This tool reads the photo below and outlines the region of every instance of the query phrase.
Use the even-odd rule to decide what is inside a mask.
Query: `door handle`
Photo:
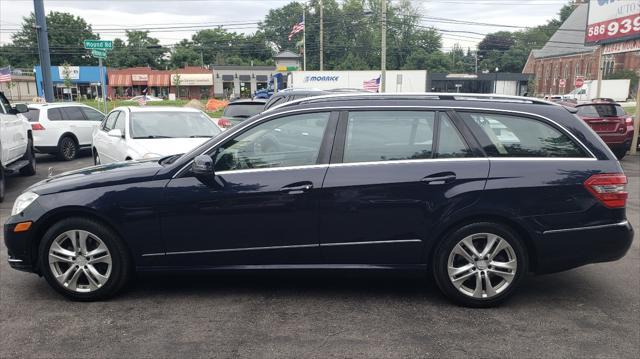
[[[450,183],[457,179],[455,173],[450,172],[446,172],[444,173],[439,173],[425,177],[420,181],[422,182],[431,185],[436,185]]]
[[[305,192],[313,188],[313,184],[310,182],[299,182],[289,185],[285,186],[280,189],[281,192],[285,192],[289,194],[300,194]]]

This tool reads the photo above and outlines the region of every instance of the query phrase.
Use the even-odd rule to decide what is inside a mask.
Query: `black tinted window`
[[[565,134],[551,125],[541,121],[529,118],[507,115],[484,113],[461,113],[461,115],[477,133],[477,136],[488,155],[495,157],[585,157],[585,152]]]
[[[444,158],[467,157],[471,156],[472,154],[470,150],[467,146],[456,128],[449,117],[445,114],[441,112],[440,117],[438,148],[436,156],[438,158]]]
[[[586,117],[594,117],[598,118],[603,117],[618,117],[626,115],[624,110],[621,106],[613,104],[599,104],[597,105],[587,105],[578,107],[578,115]]]
[[[101,121],[104,119],[104,115],[98,111],[88,108],[82,107],[81,109],[84,114],[89,121]]]
[[[83,121],[85,120],[84,116],[79,107],[67,107],[60,109],[65,113],[66,117],[66,120],[73,121]]]
[[[227,117],[248,118],[257,114],[263,111],[264,107],[264,103],[249,103],[245,104],[229,104],[225,109],[222,116]]]
[[[23,113],[24,116],[31,122],[37,122],[39,119],[40,110],[38,109],[29,108],[29,110],[27,113]]]
[[[64,120],[62,113],[59,109],[55,108],[53,108],[47,110],[47,116],[50,121],[60,121]]]
[[[421,159],[431,158],[435,113],[423,111],[365,111],[361,112],[349,112],[346,141],[343,159],[344,163]]]

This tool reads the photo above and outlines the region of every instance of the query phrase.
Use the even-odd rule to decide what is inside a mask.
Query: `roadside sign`
[[[583,86],[584,82],[584,77],[582,76],[577,76],[575,80],[574,85],[575,88],[579,88]]]
[[[96,49],[111,50],[113,47],[113,41],[109,40],[84,40],[84,48],[87,49]]]
[[[559,82],[559,87],[560,87],[564,88],[566,85],[566,80],[564,79],[560,79]]]
[[[96,58],[100,58],[105,59],[107,56],[107,52],[106,50],[96,49],[92,49],[91,52],[92,56]]]

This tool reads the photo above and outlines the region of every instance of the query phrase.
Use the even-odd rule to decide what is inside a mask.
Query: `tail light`
[[[45,128],[39,123],[31,123],[31,127],[33,131],[45,130]]]
[[[227,128],[232,126],[232,122],[227,119],[222,118],[218,119],[218,125],[223,128]]]
[[[629,125],[633,125],[633,121],[632,117],[627,117],[625,120],[626,124]]]
[[[598,174],[590,176],[584,183],[585,187],[591,194],[608,208],[625,208],[628,195],[626,189],[627,177],[621,173],[616,173],[614,174]]]

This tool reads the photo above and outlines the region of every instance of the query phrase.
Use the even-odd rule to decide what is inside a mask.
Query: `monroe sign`
[[[587,25],[585,36],[585,45],[608,43],[640,38],[640,0],[590,0]]]

